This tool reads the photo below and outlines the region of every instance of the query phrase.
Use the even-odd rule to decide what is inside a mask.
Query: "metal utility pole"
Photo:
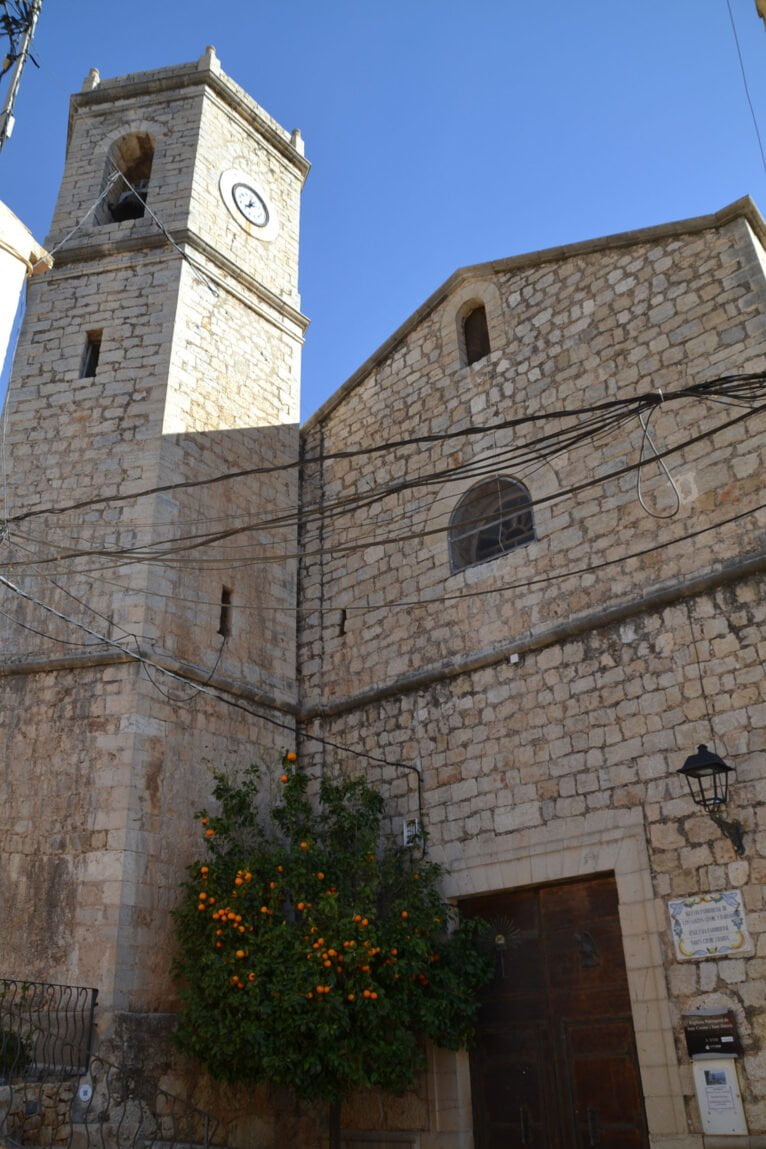
[[[7,58],[13,60],[8,90],[0,114],[0,150],[12,134],[14,123],[13,109],[24,66],[28,58],[36,24],[42,7],[43,0],[30,0],[21,7],[22,17],[17,20],[11,16],[7,18],[9,23],[19,23],[23,29],[20,42],[17,49],[12,35],[10,35],[11,49]]]

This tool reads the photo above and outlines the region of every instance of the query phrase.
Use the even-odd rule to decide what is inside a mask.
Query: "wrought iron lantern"
[[[706,745],[699,745],[697,753],[688,757],[679,771],[686,779],[694,802],[702,807],[708,812],[717,812],[728,800],[729,775],[733,772],[733,768],[725,763],[718,755],[709,751]]]
[[[732,844],[738,856],[744,855],[743,831],[740,823],[727,821],[722,818],[720,812],[725,806],[728,800],[729,777],[734,772],[732,767],[727,764],[716,754],[708,750],[707,746],[703,744],[698,747],[697,753],[689,756],[678,772],[686,778],[693,801],[704,809]]]

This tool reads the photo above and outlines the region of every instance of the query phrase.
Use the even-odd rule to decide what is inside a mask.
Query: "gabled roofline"
[[[601,237],[459,268],[433,293],[392,334],[303,424],[302,431],[309,431],[326,419],[373,369],[380,364],[409,333],[456,289],[465,282],[478,277],[566,260],[585,254],[648,243],[654,240],[691,234],[720,227],[739,218],[745,219],[761,242],[766,248],[766,222],[750,196],[744,196],[714,213]]]

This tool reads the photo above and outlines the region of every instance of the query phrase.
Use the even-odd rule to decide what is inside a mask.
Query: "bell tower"
[[[66,165],[47,246],[54,256],[54,270],[32,282],[5,413],[5,530],[2,538],[0,723],[6,767],[0,811],[0,897],[5,921],[0,936],[0,974],[97,988],[105,1010],[162,1011],[173,1001],[169,978],[170,920],[184,865],[200,848],[193,840],[191,814],[209,798],[212,771],[271,760],[291,743],[295,702],[295,573],[300,355],[305,328],[298,291],[299,200],[308,169],[299,132],[287,133],[222,71],[212,48],[196,63],[102,81],[94,70],[71,101]]]

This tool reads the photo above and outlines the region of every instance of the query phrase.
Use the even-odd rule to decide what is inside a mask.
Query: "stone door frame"
[[[481,894],[613,873],[618,891],[618,909],[651,1149],[702,1149],[702,1136],[688,1131],[681,1076],[674,1038],[663,956],[667,925],[664,901],[654,895],[641,811],[636,809],[632,825],[566,837],[563,824],[520,833],[488,843],[480,838],[465,844],[462,859],[439,858],[449,869],[446,894],[451,901]],[[421,1138],[422,1149],[473,1149],[470,1078],[468,1054],[433,1051],[428,1080],[432,1130]]]

